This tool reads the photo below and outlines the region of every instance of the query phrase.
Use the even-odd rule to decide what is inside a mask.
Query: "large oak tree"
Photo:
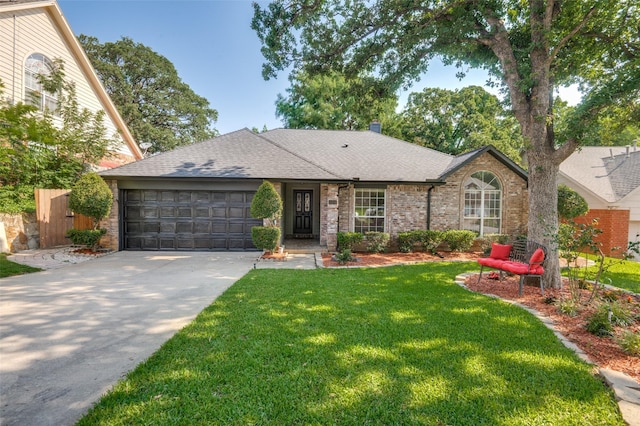
[[[148,152],[155,153],[170,150],[178,146],[199,142],[217,135],[217,131],[212,127],[219,113],[211,108],[207,99],[196,94],[179,76],[174,66],[168,59],[142,44],[125,37],[118,41],[101,43],[97,38],[81,35],[79,40],[103,84],[138,143],[149,145]]]
[[[252,24],[263,44],[262,52],[266,59],[262,74],[269,79],[290,66],[312,73],[332,69],[348,74],[374,73],[384,78],[390,88],[407,87],[427,70],[430,60],[439,55],[446,63],[486,69],[504,88],[522,132],[529,173],[529,238],[551,245],[551,235],[557,231],[557,177],[560,163],[579,147],[583,133],[602,110],[614,104],[627,105],[637,101],[640,91],[640,10],[636,0],[451,0],[276,0],[264,8],[254,3],[254,18]],[[554,131],[553,100],[554,88],[578,82],[584,91],[582,103],[571,112],[563,129],[563,144],[557,144]],[[544,278],[548,286],[560,286],[558,257],[551,255]]]

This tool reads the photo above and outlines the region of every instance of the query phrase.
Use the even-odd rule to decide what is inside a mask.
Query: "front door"
[[[313,202],[312,198],[313,192],[312,190],[295,190],[293,191],[295,206],[295,219],[293,233],[301,237],[305,236],[312,237],[312,218]]]

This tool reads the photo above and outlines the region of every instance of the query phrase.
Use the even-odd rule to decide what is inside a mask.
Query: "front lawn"
[[[0,278],[34,272],[41,271],[41,269],[28,266],[20,264],[7,260],[7,254],[3,253],[0,253]]]
[[[520,308],[464,290],[453,283],[455,274],[476,268],[476,263],[434,263],[372,269],[266,270],[252,270],[112,390],[80,421],[81,425],[151,424],[312,425],[408,425],[412,424],[447,425],[623,424],[610,390],[592,374],[592,367],[578,360],[539,320]]]
[[[640,294],[640,262],[628,260],[629,261],[621,261],[620,259],[605,257],[605,271],[600,281],[605,284],[609,284],[615,287],[628,290]],[[592,280],[597,272],[599,266],[591,266],[591,267],[580,269],[578,277],[586,277],[586,279]],[[595,255],[581,254],[584,257],[597,262],[598,260]]]

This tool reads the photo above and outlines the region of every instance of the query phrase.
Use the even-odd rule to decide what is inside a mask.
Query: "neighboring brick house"
[[[11,104],[21,102],[34,104],[42,110],[46,108],[54,111],[57,106],[56,96],[43,90],[37,79],[37,74],[48,74],[56,58],[62,59],[64,63],[66,78],[75,83],[79,108],[86,108],[94,113],[101,110],[105,112],[104,124],[107,130],[107,137],[113,138],[116,142],[109,157],[102,160],[97,166],[102,169],[124,164],[143,158],[142,153],[130,132],[98,78],[89,60],[65,19],[55,0],[14,0],[0,2],[0,79],[4,86],[2,96]]]
[[[489,146],[458,156],[453,156],[369,131],[345,131],[278,129],[259,134],[243,129],[201,143],[183,147],[101,173],[114,192],[116,203],[108,223],[110,248],[130,250],[239,250],[254,249],[250,236],[251,227],[262,223],[250,217],[249,208],[254,192],[263,180],[271,181],[283,197],[284,209],[280,225],[285,239],[306,238],[329,250],[335,250],[339,231],[385,231],[395,238],[400,232],[418,229],[470,229],[480,234],[501,233],[516,236],[526,233],[528,202],[527,176],[525,171],[493,147]]]
[[[640,237],[640,153],[635,145],[631,147],[582,147],[560,165],[559,183],[567,185],[584,197],[589,206],[589,211],[585,216],[575,219],[580,223],[590,223],[597,218],[598,227],[604,232],[597,237],[606,256],[620,257],[630,241],[639,241]],[[640,256],[636,256],[636,260],[640,261]]]

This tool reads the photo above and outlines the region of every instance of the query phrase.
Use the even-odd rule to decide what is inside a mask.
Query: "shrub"
[[[442,242],[443,232],[432,230],[415,230],[413,231],[403,232],[398,234],[398,240],[399,250],[406,253],[410,252],[417,248],[429,252],[433,253]]]
[[[106,229],[82,230],[75,229],[71,229],[67,231],[66,236],[71,240],[73,244],[78,245],[84,245],[90,248],[96,248],[102,236],[106,234]]]
[[[598,336],[607,336],[612,334],[613,327],[609,318],[608,309],[599,309],[587,318],[587,323],[585,327],[589,332]]]
[[[251,229],[252,240],[255,246],[259,249],[263,250],[274,251],[279,242],[281,233],[280,228],[271,226],[256,226]]]
[[[629,354],[635,356],[640,356],[640,332],[634,332],[630,330],[625,330],[622,335],[617,341],[624,351]]]
[[[69,196],[69,208],[73,211],[92,218],[94,223],[94,229],[96,229],[100,220],[108,216],[113,202],[113,198],[112,193],[109,187],[99,175],[93,172],[89,172],[81,176],[73,188]]]
[[[573,219],[576,217],[586,214],[589,209],[588,204],[582,196],[572,189],[565,185],[561,184],[558,187],[558,201],[557,199],[558,214],[560,218],[569,219]]]
[[[472,231],[466,230],[448,230],[444,232],[443,239],[447,244],[452,251],[466,251],[471,248],[476,237],[476,233]]]
[[[398,246],[400,251],[404,253],[408,253],[413,251],[414,246],[417,242],[415,236],[418,231],[410,231],[406,232],[402,232],[398,234]]]
[[[371,231],[365,233],[367,247],[366,248],[368,252],[374,253],[378,253],[382,252],[386,250],[389,242],[390,236],[388,233],[380,232],[375,232]]]
[[[344,250],[346,249],[351,251],[355,245],[361,244],[365,236],[361,233],[353,232],[338,232],[337,235],[338,250]]]
[[[558,311],[566,315],[573,317],[577,315],[579,311],[579,307],[577,302],[572,299],[565,299],[558,302],[557,305]]]
[[[340,265],[350,261],[354,260],[354,258],[350,249],[344,249],[342,250],[336,254],[336,259]]]
[[[283,207],[281,198],[272,183],[268,181],[264,181],[258,189],[251,203],[250,209],[250,213],[253,218],[268,219],[275,222],[277,220],[281,217]]]
[[[432,230],[425,230],[419,232],[420,238],[420,243],[424,251],[427,251],[433,253],[438,247],[442,242],[444,238],[444,232],[440,231]]]
[[[587,320],[586,329],[590,332],[599,336],[612,335],[613,325],[625,326],[631,324],[633,321],[633,317],[630,309],[626,306],[617,302],[602,303],[591,316]]]

